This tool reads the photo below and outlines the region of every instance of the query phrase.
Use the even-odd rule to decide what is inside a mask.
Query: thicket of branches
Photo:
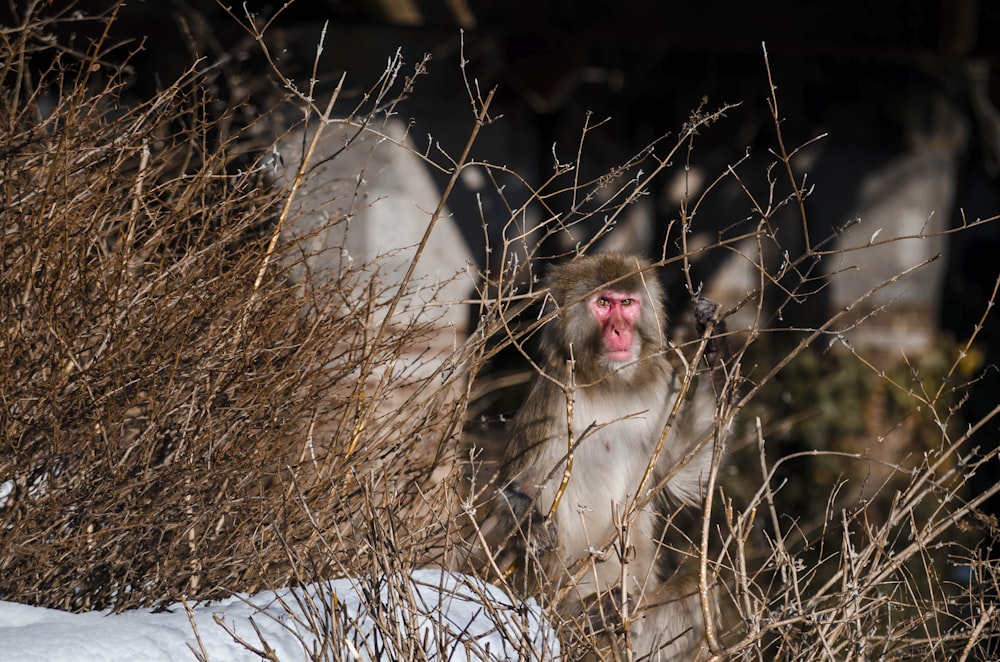
[[[218,71],[201,62],[151,99],[125,101],[124,56],[101,39],[80,49],[51,42],[52,20],[29,14],[22,25],[3,32],[2,274],[0,483],[4,494],[0,519],[0,595],[41,605],[75,609],[135,606],[188,596],[203,597],[289,578],[356,557],[358,544],[324,545],[316,533],[330,533],[359,513],[411,503],[441,444],[453,444],[462,420],[432,403],[457,377],[396,375],[388,382],[379,379],[404,351],[428,332],[428,322],[388,315],[397,293],[373,279],[363,263],[314,288],[290,284],[293,249],[275,243],[286,200],[251,157],[253,127],[235,123],[240,107],[215,112]],[[368,491],[375,466],[398,480]],[[407,408],[386,412],[381,404],[404,389]],[[440,435],[417,449],[423,429]]]
[[[271,187],[252,115],[238,100],[219,100],[223,70],[201,61],[149,99],[128,99],[126,56],[105,41],[64,45],[50,37],[56,22],[84,19],[31,12],[0,33],[2,40],[0,314],[0,591],[5,600],[70,609],[123,609],[353,574],[378,578],[449,557],[468,523],[460,501],[488,494],[488,483],[467,494],[461,437],[477,376],[494,357],[532,332],[511,322],[538,293],[523,270],[542,259],[535,248],[545,236],[601,220],[580,251],[614,230],[618,217],[683,161],[699,130],[721,114],[696,112],[689,123],[593,181],[580,181],[571,164],[556,164],[549,178],[534,187],[527,204],[546,211],[539,227],[524,228],[522,205],[511,209],[503,245],[491,246],[493,269],[480,275],[479,326],[451,355],[410,371],[411,349],[436,332],[435,318],[402,311],[414,283],[379,280],[378,258],[306,281],[290,279],[299,251],[281,241],[299,184],[312,164],[308,148],[291,187]],[[862,453],[818,450],[783,457],[767,432],[780,426],[762,409],[777,376],[816,357],[814,343],[837,334],[839,315],[807,329],[781,330],[775,311],[816,291],[818,257],[838,248],[818,241],[789,256],[776,226],[791,216],[804,225],[809,202],[781,130],[777,96],[771,99],[776,138],[766,191],[746,190],[751,219],[727,227],[708,248],[686,246],[689,204],[682,207],[659,262],[675,271],[702,250],[728,250],[739,241],[755,240],[759,286],[725,311],[754,310],[752,328],[734,330],[731,372],[735,406],[724,415],[740,420],[733,462],[760,468],[728,483],[724,471],[691,538],[705,584],[718,586],[723,608],[709,629],[712,654],[742,659],[985,659],[992,656],[998,593],[997,524],[979,508],[1000,486],[973,494],[968,477],[996,465],[996,447],[973,443],[978,431],[996,427],[997,408],[979,420],[964,420],[962,403],[978,379],[958,369],[977,338],[978,326],[931,377],[915,363],[896,373],[846,349],[831,358],[900,397],[901,419],[918,410],[934,441],[919,465],[893,467],[904,480],[879,492],[878,513],[838,483],[810,500],[817,510],[788,517],[783,497],[811,479],[794,468],[827,456],[848,479],[868,462]],[[426,65],[394,60],[349,114],[332,115],[337,90],[327,105],[274,69],[268,73],[319,132],[333,122],[378,135]],[[464,154],[424,153],[421,159],[450,178],[442,203],[465,168],[480,167],[494,183],[517,174],[475,159],[476,137],[492,123],[491,98],[469,75],[470,133]],[[266,24],[235,14],[266,58]],[[404,623],[386,621],[386,634],[403,646],[414,646]],[[319,658],[348,658],[333,636]],[[558,211],[570,191],[580,206]],[[427,212],[430,225],[440,221],[442,207]],[[994,298],[981,302],[984,321]]]

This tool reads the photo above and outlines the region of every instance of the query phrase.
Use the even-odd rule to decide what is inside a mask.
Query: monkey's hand
[[[539,511],[535,500],[519,489],[516,484],[512,484],[501,491],[501,498],[506,502],[509,515],[514,519],[509,530],[514,533],[514,538],[531,559],[536,560],[542,556],[555,550],[555,542],[556,530],[553,522],[546,523],[545,518]]]
[[[630,595],[626,595],[623,603],[620,588],[614,588],[600,594],[596,594],[582,600],[582,609],[587,617],[587,625],[592,633],[611,632],[621,634],[624,630],[624,618],[626,613],[630,612],[635,602]]]
[[[721,359],[725,360],[728,350],[725,335],[727,331],[725,320],[717,320],[710,336],[707,340],[703,356],[708,366],[715,367]],[[698,336],[703,336],[706,330],[712,322],[719,305],[710,299],[699,297],[695,305],[694,314]]]

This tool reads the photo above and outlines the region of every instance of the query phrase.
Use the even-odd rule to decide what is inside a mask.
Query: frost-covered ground
[[[515,603],[497,588],[460,575],[427,569],[416,571],[392,591],[379,582],[342,579],[299,588],[267,591],[252,596],[238,595],[222,601],[198,605],[176,605],[165,611],[135,610],[119,614],[89,613],[75,614],[0,601],[0,659],[7,661],[170,661],[204,659],[219,661],[262,659],[250,648],[273,650],[278,660],[403,660],[412,658],[415,651],[397,648],[397,642],[381,635],[377,622],[407,623],[399,632],[420,631],[420,642],[411,637],[401,638],[402,644],[427,652],[430,660],[455,660],[556,659],[559,645],[535,602]],[[325,651],[312,658],[308,651]]]

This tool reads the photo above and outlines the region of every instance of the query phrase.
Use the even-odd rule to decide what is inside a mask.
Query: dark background
[[[572,160],[586,114],[610,120],[590,144],[581,167],[596,174],[633,154],[658,136],[677,129],[706,98],[708,110],[733,101],[741,104],[697,140],[697,157],[720,168],[751,149],[762,170],[771,159],[766,150],[774,144],[764,44],[780,100],[783,133],[796,145],[827,132],[826,147],[809,172],[812,180],[826,183],[825,192],[812,202],[811,219],[822,237],[851,213],[864,179],[908,148],[916,132],[934,134],[940,105],[950,108],[968,136],[960,144],[955,208],[941,211],[953,223],[1000,214],[1000,75],[1000,3],[970,0],[850,2],[662,2],[390,0],[360,2],[299,0],[288,6],[247,2],[258,22],[279,13],[265,35],[284,72],[306,87],[324,21],[329,21],[319,75],[321,91],[330,89],[343,71],[349,72],[343,104],[352,105],[398,47],[409,64],[430,53],[430,73],[402,108],[453,155],[459,153],[472,121],[459,63],[463,29],[467,72],[483,89],[498,88],[494,113],[504,115],[505,132],[483,137],[477,157],[504,163],[537,183],[550,170],[554,148],[564,162]],[[175,79],[199,56],[226,69],[218,96],[254,99],[263,108],[274,78],[246,30],[220,4],[171,2],[133,1],[119,8],[110,35],[121,46],[110,58],[130,52],[128,93],[140,99]],[[947,247],[947,271],[934,312],[941,330],[957,339],[967,337],[981,315],[1000,272],[1000,231],[993,222],[952,236]],[[978,337],[985,356],[983,377],[966,406],[966,420],[977,420],[1000,400],[1000,327],[994,315]],[[83,47],[104,27],[94,21],[60,26]],[[73,6],[90,13],[111,12],[113,2],[83,2]],[[452,197],[457,217],[475,204],[472,194]],[[481,263],[486,259],[473,229],[468,246]],[[992,423],[982,434],[994,445],[998,426]],[[243,21],[241,4],[232,7]],[[675,210],[657,209],[662,217]]]

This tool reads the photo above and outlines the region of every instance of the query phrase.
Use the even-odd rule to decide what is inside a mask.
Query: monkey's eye
[[[634,304],[634,300],[630,298],[626,298],[621,301],[621,304],[623,307],[632,305],[633,302]]]
[[[606,307],[610,305],[610,303],[607,299],[603,297],[599,297],[596,302],[596,304],[600,307]]]

